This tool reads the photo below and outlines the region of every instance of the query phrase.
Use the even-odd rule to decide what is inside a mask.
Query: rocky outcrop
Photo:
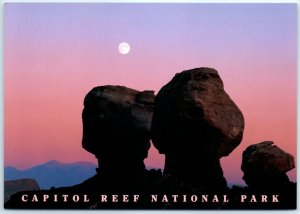
[[[40,188],[37,182],[33,179],[19,179],[17,180],[13,180],[5,181],[4,184],[4,202],[8,201],[11,195],[18,192],[23,191],[39,190]]]
[[[275,189],[285,185],[289,183],[289,179],[286,173],[295,167],[294,158],[292,155],[287,153],[278,147],[271,141],[264,141],[264,142],[252,145],[246,148],[246,149],[243,153],[242,165],[241,168],[244,173],[243,178],[248,186],[252,188],[262,189],[269,188]]]
[[[122,86],[107,86],[94,87],[86,96],[84,102],[84,109],[82,114],[83,126],[83,137],[82,144],[83,148],[92,153],[98,158],[99,166],[101,172],[108,174],[112,173],[120,175],[130,175],[134,176],[139,172],[143,171],[145,167],[143,161],[147,156],[150,145],[150,130],[153,111],[154,99],[154,91],[144,91],[142,92]]]
[[[190,182],[195,183],[204,188],[216,188],[226,186],[219,160],[221,157],[229,155],[240,143],[243,137],[244,123],[243,115],[237,106],[230,98],[228,94],[224,91],[223,82],[215,69],[207,68],[195,68],[197,69],[187,70],[175,75],[173,79],[160,90],[155,99],[155,105],[151,131],[153,143],[159,152],[166,155],[165,171]]]
[[[226,183],[220,163],[220,158],[229,154],[242,140],[244,125],[244,120],[241,112],[224,90],[222,81],[216,70],[208,68],[198,68],[177,74],[169,83],[160,90],[155,101],[155,106],[152,126],[151,126],[154,104],[154,95],[152,91],[145,91],[141,92],[121,86],[103,86],[94,88],[85,96],[83,115],[83,135],[82,146],[98,158],[99,168],[96,175],[79,184],[73,186],[34,191],[24,191],[13,194],[3,207],[9,209],[145,209],[296,209],[296,184],[289,182],[285,173],[295,167],[293,157],[272,144],[272,142],[265,142],[251,146],[244,152],[242,168],[245,174],[244,178],[249,187],[234,188],[228,189]],[[153,143],[161,153],[166,155],[165,171],[163,176],[160,170],[146,170],[143,161],[147,156],[150,143],[150,125],[152,130]],[[267,194],[269,203],[253,203],[251,196],[259,196]],[[269,182],[273,185],[284,185],[282,189],[273,188],[264,191]],[[280,200],[274,204],[268,196],[279,195]],[[230,203],[222,202],[222,198],[214,199],[223,195],[227,195]],[[109,196],[107,202],[100,201],[99,195]],[[25,203],[21,200],[24,193],[30,199]],[[153,203],[151,195],[158,195],[158,201]],[[208,195],[208,201],[203,203],[202,195]],[[247,196],[247,200],[241,203],[241,195]],[[43,201],[44,195],[49,195],[49,201]],[[131,199],[136,194],[140,197],[137,201]],[[66,201],[62,196],[66,194],[70,196]],[[88,201],[81,199],[84,195],[88,196]],[[74,200],[75,195],[80,197],[79,201]],[[34,196],[39,201],[31,201]],[[125,201],[126,196],[129,196],[129,201]],[[118,201],[112,200],[116,195]],[[262,187],[258,189],[252,188],[258,186]],[[58,197],[57,201],[52,199]]]

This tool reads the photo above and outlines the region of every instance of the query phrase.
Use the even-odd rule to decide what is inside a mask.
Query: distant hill
[[[39,190],[40,189],[38,183],[33,179],[20,179],[18,180],[13,180],[5,181],[4,184],[4,202],[8,201],[11,195],[18,192],[23,191]]]
[[[11,166],[5,167],[4,173],[4,177],[5,181],[12,180],[27,178],[33,179],[37,181],[41,189],[48,189],[52,187],[59,187],[75,185],[80,183],[96,174],[97,165],[92,163],[87,162],[63,163],[53,160],[43,164],[30,168],[26,170],[19,170]]]

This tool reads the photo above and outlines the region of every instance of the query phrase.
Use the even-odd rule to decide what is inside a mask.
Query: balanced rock
[[[125,165],[132,170],[139,164],[140,168],[144,168],[143,161],[147,156],[150,145],[150,129],[153,112],[154,98],[154,91],[144,91],[142,92],[122,86],[106,86],[94,87],[86,96],[84,102],[84,109],[82,114],[83,124],[83,137],[82,144],[83,148],[95,155],[98,159],[99,165],[102,170],[121,170]]]
[[[221,186],[226,184],[220,164],[219,159],[230,154],[240,143],[243,137],[244,123],[243,114],[229,96],[224,90],[223,82],[215,69],[202,67],[184,71],[175,75],[175,77],[160,90],[155,98],[155,104],[151,130],[152,140],[154,145],[161,153],[166,155],[165,171],[187,180],[193,179],[191,174],[201,173],[202,177],[194,177],[194,180],[214,186],[219,182]],[[193,172],[194,170],[199,172]]]
[[[252,145],[246,148],[246,149],[243,153],[242,165],[241,168],[244,173],[243,178],[248,186],[256,188],[277,187],[289,183],[289,179],[286,173],[295,167],[294,158],[292,155],[287,153],[278,147],[271,141],[264,141],[264,142]]]
[[[155,107],[152,125],[152,134],[153,142],[160,152],[164,154],[168,153],[176,144],[188,144],[199,151],[211,154],[218,157],[227,156],[239,145],[243,137],[244,123],[244,119],[242,113],[224,90],[223,83],[218,73],[215,69],[207,68],[195,68],[197,69],[187,70],[175,75],[173,79],[160,90],[155,99]]]

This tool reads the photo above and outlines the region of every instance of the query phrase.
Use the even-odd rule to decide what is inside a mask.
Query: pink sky
[[[217,69],[224,83],[226,91],[241,109],[245,118],[244,140],[228,157],[220,159],[228,182],[241,183],[242,173],[240,169],[242,152],[249,145],[271,139],[281,148],[290,153],[296,158],[296,101],[297,71],[296,4],[174,4],[170,5],[138,4],[88,4],[5,4],[4,44],[5,88],[5,165],[11,165],[22,169],[54,159],[62,162],[85,161],[97,162],[93,156],[81,148],[82,129],[81,118],[84,97],[93,87],[101,85],[123,85],[139,90],[154,90],[158,92],[176,73],[197,67],[212,67]],[[163,167],[163,158],[152,145],[146,164],[155,167]],[[118,44],[125,41],[131,45],[131,52],[125,56],[118,53]],[[296,180],[296,169],[289,173],[291,180]]]

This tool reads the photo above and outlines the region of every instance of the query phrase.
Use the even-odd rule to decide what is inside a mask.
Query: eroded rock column
[[[173,79],[160,90],[155,98],[155,104],[151,132],[153,143],[160,153],[165,155],[165,172],[174,176],[201,189],[223,189],[227,186],[220,163],[220,158],[229,155],[240,143],[243,137],[244,123],[244,119],[241,111],[224,90],[223,83],[218,73],[215,69],[207,68],[198,68],[184,71],[175,75]]]

